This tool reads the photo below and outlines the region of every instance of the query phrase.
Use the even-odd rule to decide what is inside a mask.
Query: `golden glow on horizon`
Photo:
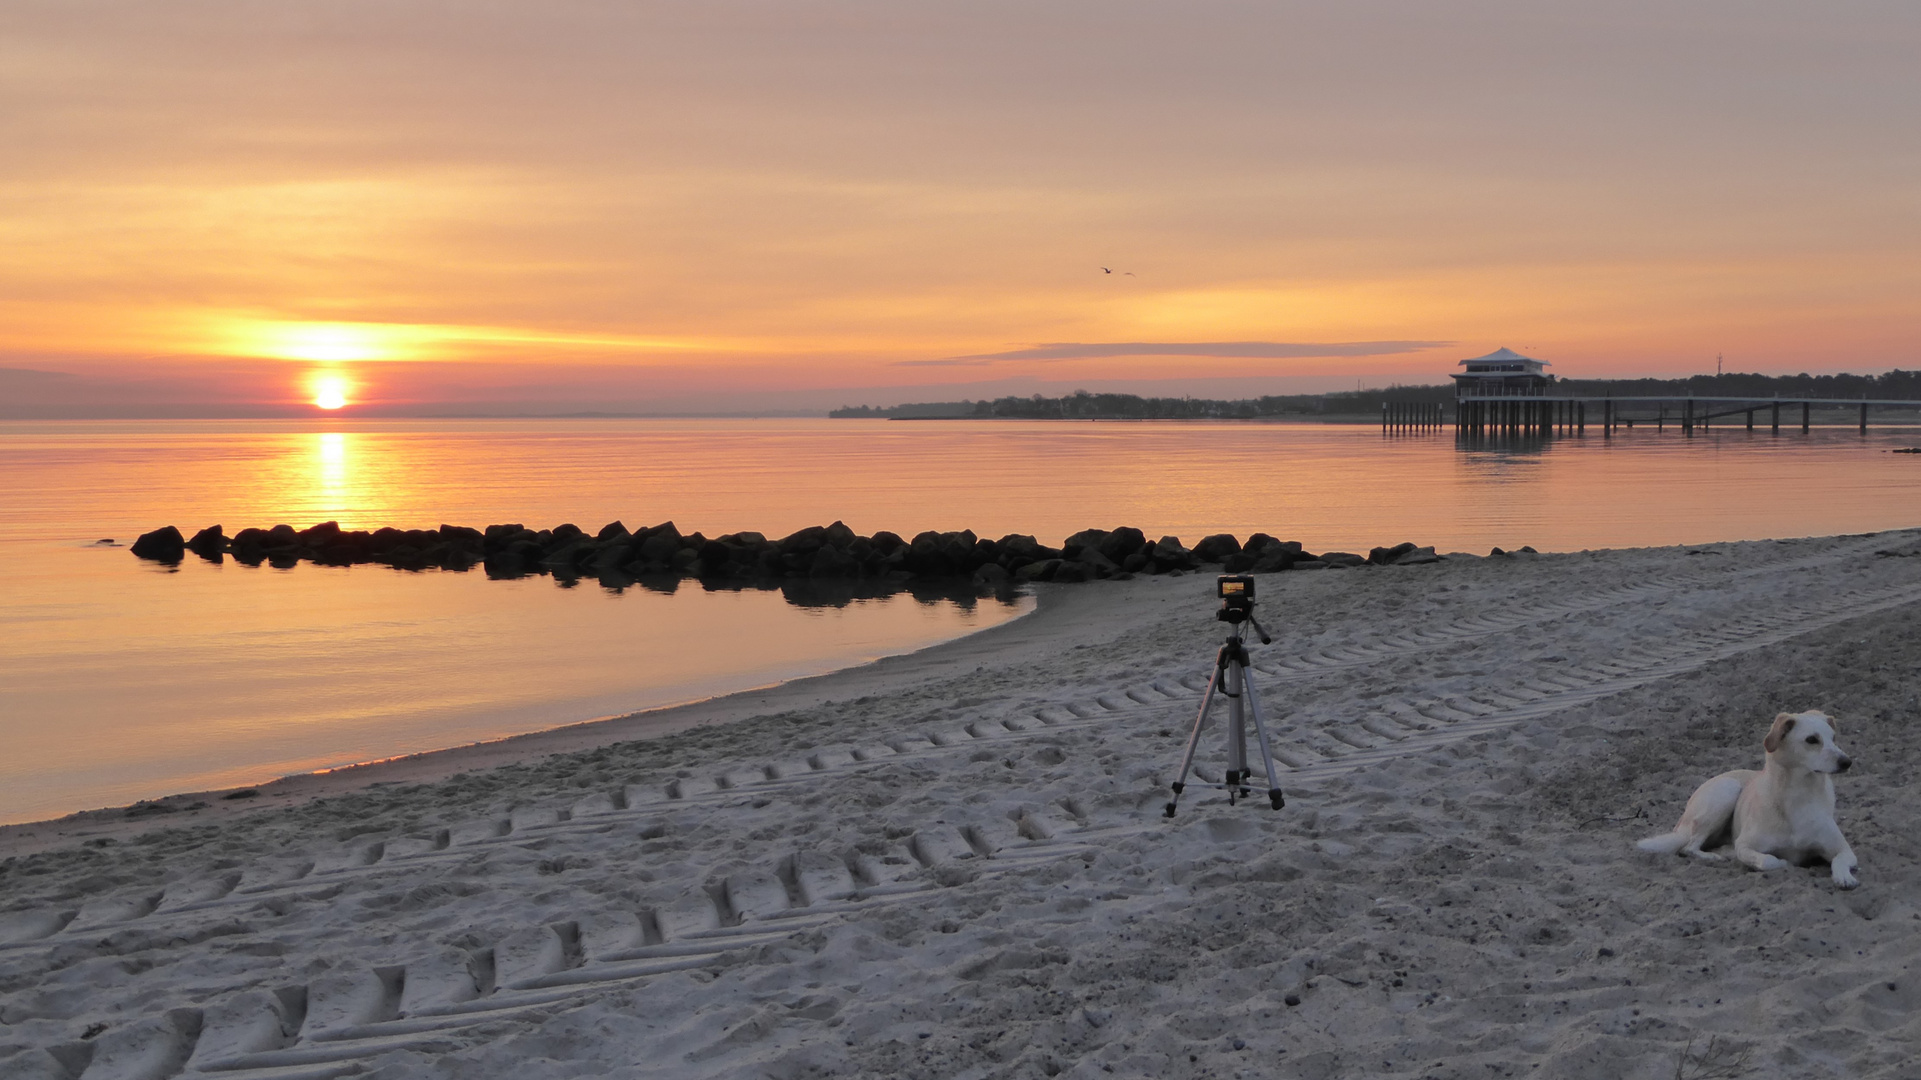
[[[264,327],[255,349],[257,354],[282,359],[332,362],[365,361],[395,358],[392,345],[378,327],[361,324],[326,323],[295,323]]]
[[[312,404],[323,410],[337,410],[349,404],[349,396],[353,388],[352,382],[346,376],[335,373],[322,373],[314,376],[311,381]]]
[[[511,327],[362,322],[308,322],[216,317],[214,331],[199,348],[216,355],[330,363],[488,359],[494,351],[514,355],[520,346],[557,346],[567,350],[585,349],[623,354],[618,359],[630,361],[632,352],[701,353],[750,347],[750,343],[736,340],[653,337],[608,333],[575,333]]]

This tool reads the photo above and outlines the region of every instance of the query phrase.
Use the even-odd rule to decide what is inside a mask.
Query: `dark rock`
[[[564,523],[551,530],[549,545],[563,543],[584,537],[586,533],[577,526],[571,523]]]
[[[657,536],[664,536],[678,544],[682,536],[672,520],[653,526],[644,527],[633,532],[630,538],[635,545]]]
[[[367,561],[369,549],[372,542],[372,534],[362,531],[343,531],[323,535],[324,542],[312,545],[308,549],[309,558],[322,565],[350,565],[357,562]]]
[[[1136,552],[1127,556],[1120,564],[1120,568],[1123,573],[1130,575],[1145,570],[1149,565],[1150,561],[1148,555],[1143,552]]]
[[[1111,531],[1099,545],[1100,554],[1113,563],[1119,564],[1129,556],[1142,550],[1148,544],[1141,530],[1130,527],[1122,527]]]
[[[1011,564],[1018,560],[1034,562],[1061,557],[1061,552],[1039,543],[1034,536],[1025,534],[1009,534],[996,541],[1002,564],[1012,570]]]
[[[1329,552],[1321,555],[1318,560],[1330,567],[1344,568],[1368,565],[1369,561],[1367,557],[1352,553],[1342,552]]]
[[[826,529],[818,525],[802,529],[783,538],[778,543],[782,555],[795,555],[810,557],[826,543]]]
[[[1198,563],[1193,553],[1182,545],[1177,537],[1165,536],[1144,553],[1148,556],[1152,571],[1160,575],[1173,570],[1193,570]]]
[[[461,550],[479,554],[485,551],[485,537],[479,531],[469,527],[441,524],[437,531],[441,541]]]
[[[1376,547],[1371,550],[1367,558],[1367,562],[1373,565],[1391,565],[1399,557],[1415,550],[1416,545],[1410,542],[1404,542],[1390,547]]]
[[[1057,566],[1051,580],[1058,583],[1077,583],[1090,580],[1094,575],[1086,564],[1077,561],[1061,560]],[[1093,552],[1094,556],[1099,557],[1097,552]]]
[[[631,534],[621,521],[615,520],[602,527],[595,536],[597,540],[604,542],[629,538]]]
[[[944,539],[941,533],[925,531],[916,535],[903,553],[899,567],[920,576],[939,577],[951,575],[957,568],[944,552]]]
[[[1009,583],[1011,575],[1004,569],[996,563],[989,562],[982,565],[974,572],[972,579],[974,584],[979,587],[997,589],[1003,588]]]
[[[218,561],[226,546],[226,539],[221,525],[216,524],[198,531],[191,539],[186,542],[185,547],[203,558]]]
[[[882,530],[875,533],[870,539],[875,549],[883,555],[887,555],[905,546],[906,542],[903,538],[893,532]]]
[[[1093,548],[1083,548],[1075,561],[1086,569],[1092,576],[1104,578],[1120,571],[1120,566],[1106,557],[1101,551]]]
[[[1330,563],[1317,558],[1297,561],[1290,566],[1290,570],[1321,570],[1330,568]]]
[[[956,533],[952,532],[941,534],[939,550],[942,557],[950,567],[950,572],[957,573],[970,572],[978,563],[973,556],[979,539],[969,530]]]
[[[847,549],[858,537],[853,531],[841,521],[837,520],[823,530],[823,539],[825,543],[839,549]]]
[[[1064,541],[1061,550],[1063,558],[1072,560],[1079,558],[1084,551],[1090,550],[1099,551],[1102,544],[1108,541],[1112,535],[1109,531],[1098,529],[1085,529],[1070,536]]]
[[[700,549],[698,555],[702,573],[707,574],[715,573],[731,561],[736,550],[724,541],[716,539],[707,541]]]
[[[1231,534],[1214,534],[1204,538],[1194,546],[1192,553],[1194,558],[1203,562],[1221,562],[1230,556],[1241,552],[1241,545],[1237,538]]]
[[[1297,560],[1295,556],[1283,550],[1268,549],[1257,558],[1250,569],[1256,573],[1272,573],[1288,570]]]
[[[1242,550],[1260,559],[1276,552],[1284,552],[1297,557],[1303,555],[1303,547],[1298,541],[1283,541],[1264,533],[1255,533],[1244,546]]]
[[[232,538],[228,547],[229,553],[237,560],[248,565],[258,565],[265,559],[265,548],[270,537],[265,531],[257,528],[244,528]]]
[[[1397,557],[1392,564],[1396,566],[1417,565],[1435,563],[1442,561],[1442,556],[1438,555],[1432,546],[1418,547]]]
[[[630,549],[639,561],[650,563],[668,563],[681,548],[680,539],[677,532],[671,533],[655,531]]]
[[[180,531],[175,527],[170,525],[139,535],[130,551],[139,558],[165,562],[179,562],[184,556],[185,542]]]
[[[284,523],[275,525],[268,532],[269,539],[268,546],[289,547],[297,545],[300,541],[300,536],[292,526]]]
[[[1052,581],[1059,568],[1064,564],[1061,558],[1052,558],[1023,565],[1014,572],[1016,579],[1023,581]]]
[[[808,578],[847,578],[859,576],[862,568],[860,563],[843,550],[829,545],[824,545],[815,552],[808,570]]]
[[[1517,548],[1517,553],[1526,554],[1539,554],[1532,546],[1525,545],[1518,549]]]
[[[1229,573],[1242,573],[1252,570],[1257,560],[1254,556],[1243,551],[1227,555],[1220,560],[1223,570]]]
[[[1489,553],[1489,557],[1498,557],[1507,556],[1509,553],[1497,546],[1492,548]]]

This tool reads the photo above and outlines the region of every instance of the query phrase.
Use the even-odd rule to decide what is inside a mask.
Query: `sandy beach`
[[[1921,818],[1905,788],[1921,763],[1921,531],[1800,540],[1448,560],[1433,565],[1262,575],[1260,613],[1276,642],[1251,650],[1277,737],[1285,810],[1191,786],[1172,822],[1160,812],[1220,636],[1210,574],[1043,587],[1035,614],[935,649],[712,702],[270,784],[243,798],[216,791],[0,830],[0,1076],[30,1080],[226,1077],[1304,1077],[1916,1077],[1921,1032]],[[1669,828],[1695,784],[1724,769],[1756,766],[1775,711],[1824,708],[1857,766],[1838,782],[1841,823],[1861,861],[1859,890],[1836,891],[1823,868],[1758,873],[1635,852],[1633,840]],[[1223,765],[1218,724],[1200,745],[1203,780]]]

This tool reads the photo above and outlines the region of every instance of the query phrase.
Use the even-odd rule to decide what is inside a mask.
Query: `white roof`
[[[1460,365],[1483,362],[1522,361],[1551,366],[1550,362],[1539,360],[1517,353],[1505,347],[1503,347],[1483,356],[1460,361]]]

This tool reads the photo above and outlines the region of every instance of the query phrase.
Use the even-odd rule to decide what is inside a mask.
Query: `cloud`
[[[1182,357],[1278,359],[1392,355],[1454,345],[1452,341],[1384,341],[1325,343],[1243,342],[1131,342],[1109,343],[1044,343],[1025,348],[995,353],[966,355],[938,359],[898,361],[895,366],[980,366],[1019,361],[1052,362],[1070,360],[1121,357]]]

